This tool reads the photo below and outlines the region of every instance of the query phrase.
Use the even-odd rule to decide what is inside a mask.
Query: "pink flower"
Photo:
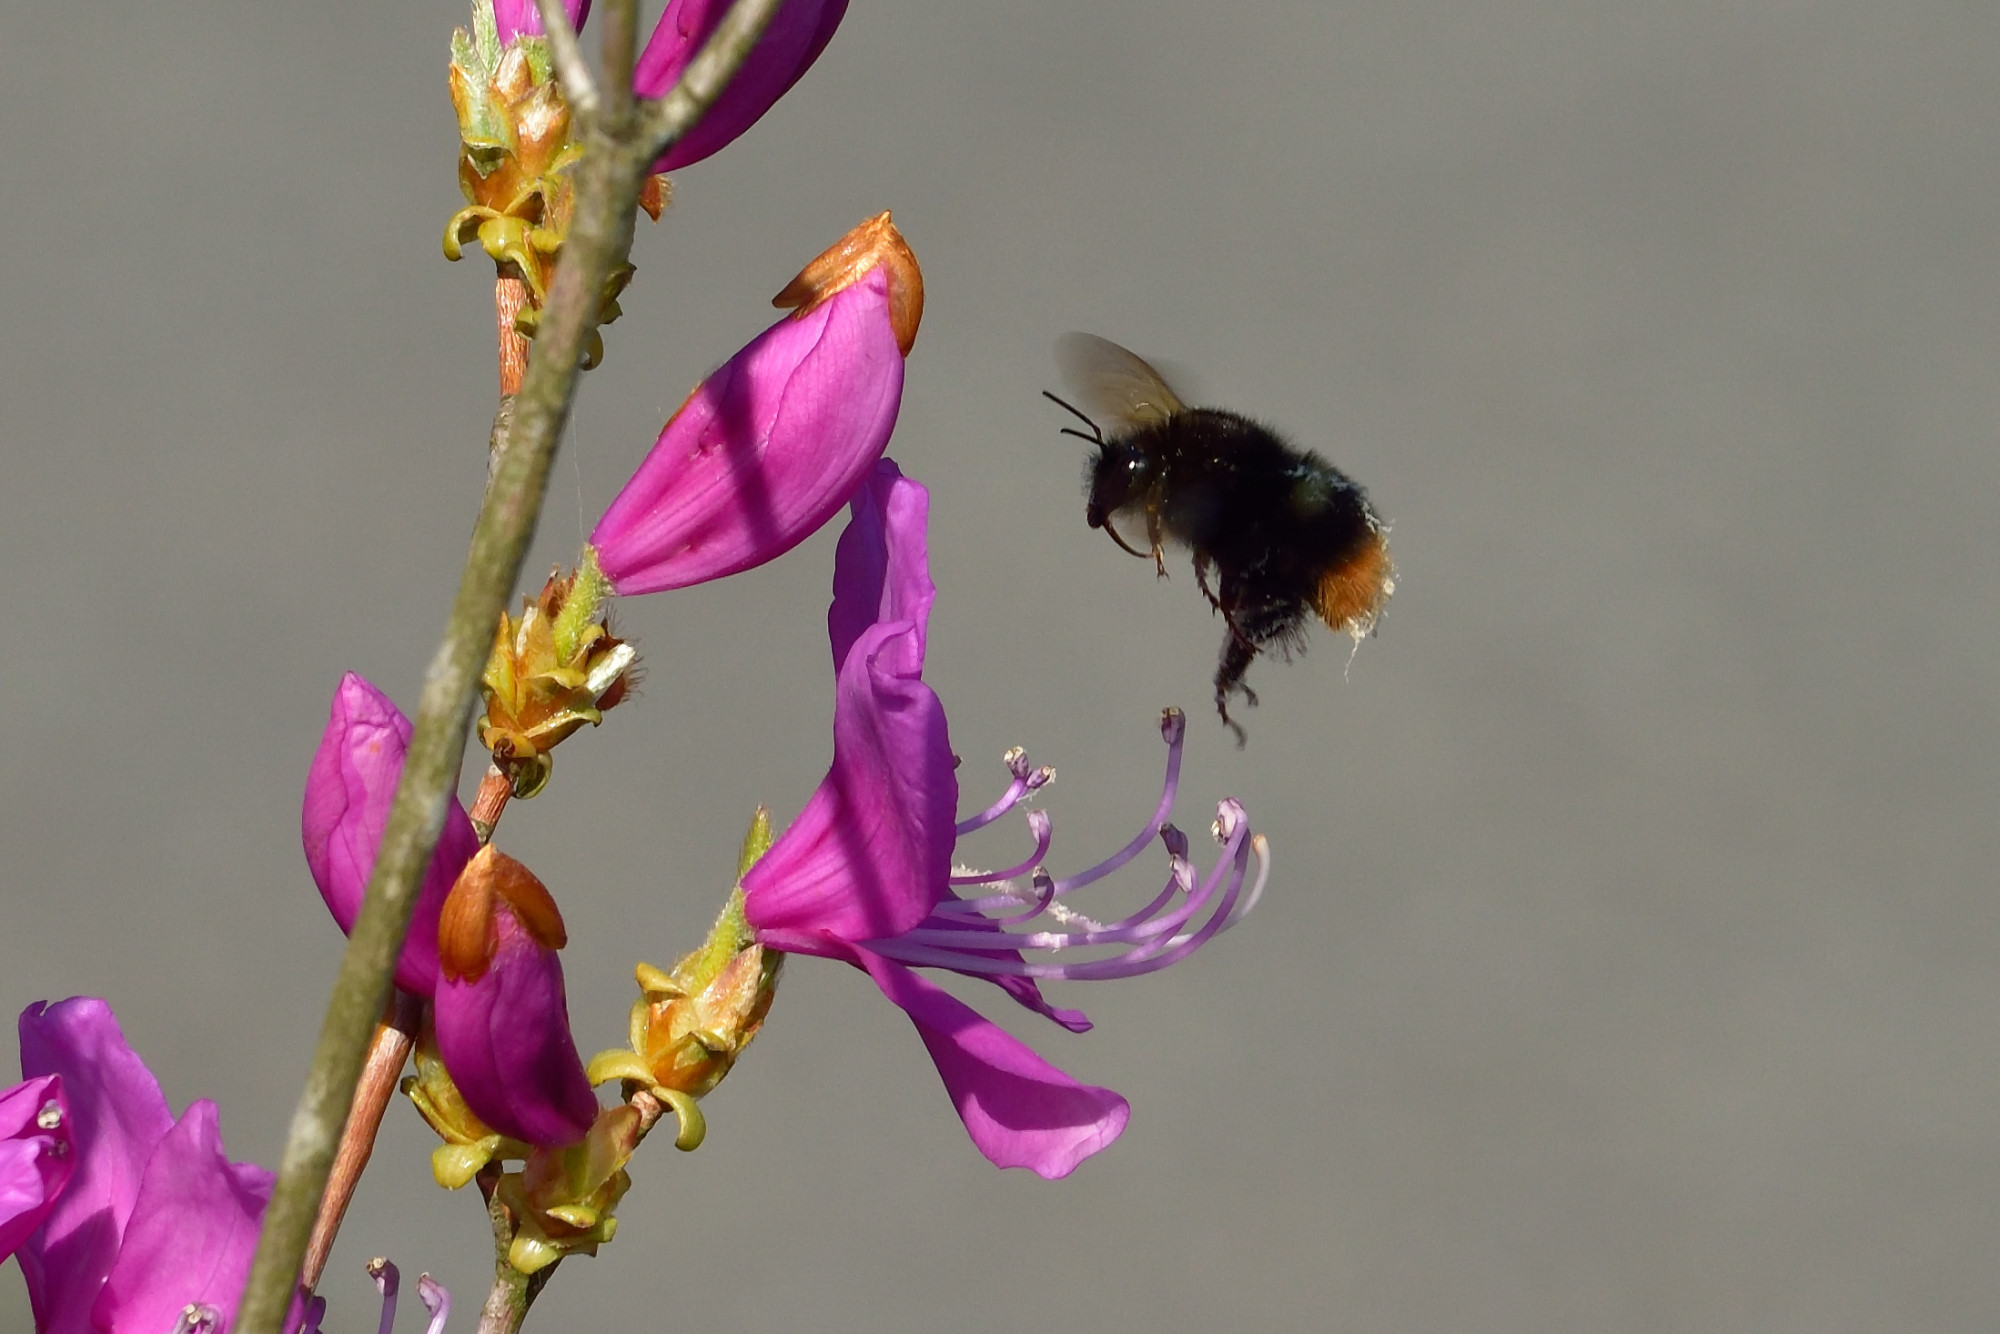
[[[434,1026],[440,1057],[469,1108],[493,1130],[533,1145],[560,1147],[581,1141],[600,1110],[570,1033],[563,974],[556,952],[567,942],[562,918],[546,888],[524,865],[488,846],[471,861],[446,902],[439,933],[441,976],[434,998]]]
[[[19,1251],[38,1334],[161,1334],[200,1319],[219,1331],[231,1321],[246,1279],[274,1176],[255,1165],[231,1163],[223,1152],[215,1104],[200,1099],[175,1121],[155,1078],[128,1045],[108,1005],[100,999],[74,998],[51,1005],[36,1003],[23,1012],[19,1024],[23,1073],[31,1077],[58,1076],[69,1107],[75,1171],[42,1225]]]
[[[913,256],[885,212],[857,228],[795,278],[774,303],[798,309],[742,349],[690,395],[590,535],[598,563],[618,593],[628,595],[684,587],[751,568],[786,552],[832,517],[882,455],[898,415],[904,364],[922,314],[922,279]]]
[[[1235,802],[1221,803],[1216,830],[1224,851],[1212,873],[1198,881],[1186,857],[1187,839],[1165,821],[1175,795],[1183,727],[1177,711],[1165,716],[1170,765],[1165,790],[1142,834],[1106,862],[1059,881],[1040,870],[1051,827],[1043,812],[1030,812],[1033,856],[1006,872],[953,870],[956,839],[1001,817],[1051,777],[1010,754],[1013,783],[997,803],[961,824],[955,817],[958,793],[944,710],[921,676],[933,590],[926,566],[927,493],[884,459],[853,501],[853,517],[838,546],[829,631],[837,671],[833,766],[798,818],[743,878],[746,916],[760,943],[780,950],[840,959],[866,971],[915,1024],[976,1147],[996,1164],[1060,1178],[1117,1138],[1130,1115],[1127,1102],[1112,1090],[1081,1084],[913,969],[929,965],[992,981],[1015,1001],[1077,1033],[1091,1026],[1081,1013],[1052,1008],[1040,994],[1037,978],[1111,979],[1153,971],[1183,958],[1247,912],[1262,886],[1263,850]],[[1157,835],[1169,850],[1169,875],[1159,895],[1140,912],[1107,924],[1086,919],[1057,900],[1132,861]],[[1027,961],[1028,951],[1090,953],[1091,946],[1115,949],[1115,954],[1059,964]],[[1008,931],[1046,913],[1061,925],[1055,931]],[[1244,896],[1245,871],[1255,855],[1260,877]],[[985,893],[961,898],[954,886],[979,886]],[[1012,883],[1032,872],[1032,889]]]
[[[343,931],[350,931],[361,907],[414,727],[392,701],[358,673],[345,674],[334,698],[327,727],[309,769],[302,808],[302,836],[307,863],[325,901]],[[480,844],[468,816],[454,796],[422,888],[396,969],[396,985],[417,995],[429,996],[435,987],[437,971],[437,921],[446,893]]]
[[[847,10],[847,0],[788,0],[773,17],[737,74],[699,122],[653,165],[654,172],[672,171],[706,158],[726,146],[764,115],[808,70],[826,46]],[[730,9],[730,0],[670,0],[634,71],[634,88],[641,97],[660,97],[669,91]]]
[[[28,1080],[0,1093],[0,1261],[13,1254],[42,1223],[71,1178],[75,1164],[73,1134],[59,1075],[50,1074]]]

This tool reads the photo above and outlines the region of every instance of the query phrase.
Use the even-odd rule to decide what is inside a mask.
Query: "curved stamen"
[[[1138,943],[1131,958],[1164,947],[1161,937],[1169,938],[1209,902],[1224,870],[1222,861],[1197,890],[1193,883],[1193,867],[1186,857],[1188,842],[1178,829],[1168,824],[1161,833],[1173,856],[1167,885],[1147,907],[1117,923],[1089,927],[1084,931],[1036,933],[1031,947],[1052,949],[1119,943]],[[1180,907],[1160,915],[1177,893],[1186,898]]]
[[[1159,894],[1141,909],[1113,922],[1101,924],[1086,922],[1084,929],[1088,931],[1121,935],[1152,919],[1172,901],[1176,894],[1191,895],[1195,888],[1194,868],[1188,858],[1189,845],[1186,836],[1175,825],[1167,824],[1160,831],[1160,835],[1169,852],[1170,860],[1168,881]]]
[[[1012,809],[1015,804],[1025,796],[1027,791],[1025,782],[1017,779],[1013,781],[999,799],[983,811],[954,825],[956,834],[961,837],[989,825]]]
[[[1012,879],[1033,872],[1047,855],[1052,839],[1052,821],[1047,811],[1034,809],[1025,813],[1030,832],[1035,839],[1035,848],[1030,856],[1012,868],[997,872],[972,872],[951,875],[947,882],[953,885],[984,884]]]
[[[382,1297],[382,1310],[378,1326],[378,1334],[393,1334],[393,1329],[400,1285],[399,1269],[385,1257],[375,1257],[366,1264],[367,1271]]]
[[[324,1297],[316,1295],[306,1301],[302,1309],[300,1323],[294,1334],[321,1334],[321,1325],[327,1305]]]
[[[1176,910],[1157,916],[1152,915],[1186,888],[1179,856],[1166,890],[1121,930],[1019,933],[947,927],[919,928],[893,939],[870,943],[871,950],[909,964],[940,966],[971,975],[1004,975],[1077,980],[1105,980],[1155,971],[1183,958],[1243,916],[1249,907],[1238,908],[1249,859],[1254,849],[1261,867],[1250,901],[1261,894],[1270,866],[1263,838],[1250,838],[1247,821],[1240,805],[1231,799],[1220,804],[1216,831],[1225,845],[1213,870]],[[1068,964],[1030,963],[1015,956],[1013,951],[1035,949],[1051,952],[1113,943],[1132,947],[1104,958]],[[1183,932],[1181,928],[1211,902],[1216,909],[1199,928]],[[1216,892],[1227,879],[1227,887],[1216,903]]]
[[[1158,916],[1178,895],[1190,895],[1194,889],[1192,864],[1187,860],[1188,843],[1185,835],[1170,823],[1159,832],[1170,853],[1169,879],[1159,894],[1141,909],[1113,923],[1100,923],[1055,904],[1050,915],[1072,924],[1070,930],[1012,934],[1008,938],[1019,948],[1055,950],[1110,944],[1130,944],[1137,938],[1142,945],[1152,938],[1173,933],[1201,908],[1209,891],[1193,897],[1179,911],[1163,919]],[[991,942],[991,930],[935,927],[914,929],[896,940],[952,948],[959,939],[976,938]],[[1000,901],[1011,907],[1021,901],[1016,895]],[[1033,914],[1012,921],[1029,920]],[[997,919],[981,919],[998,925]]]
[[[1240,833],[1210,878],[1212,883],[1228,871],[1228,886],[1216,911],[1198,930],[1151,947],[1074,967],[1065,975],[1076,980],[1103,980],[1141,975],[1169,967],[1187,957],[1239,917],[1233,910],[1243,887],[1252,842]],[[1263,878],[1261,874],[1255,892],[1261,893]]]
[[[1261,898],[1270,872],[1271,862],[1267,839],[1260,834],[1251,838],[1253,853],[1258,862],[1258,873],[1250,892],[1234,911],[1228,925],[1232,926],[1253,910]]]
[[[1009,811],[1025,797],[1053,780],[1056,771],[1046,766],[1035,768],[1028,764],[1025,751],[1018,746],[1003,755],[1003,764],[1009,769],[1012,779],[1008,788],[997,801],[983,811],[955,825],[955,832],[960,837],[991,824]]]
[[[1024,911],[1010,916],[979,919],[995,927],[1003,927],[1031,921],[1047,910],[1054,900],[1054,889],[1053,882],[1046,872],[1037,870],[1034,875],[1035,896]]]
[[[1162,795],[1148,824],[1132,841],[1106,861],[1076,875],[1056,881],[1055,892],[1058,897],[1099,880],[1121,868],[1140,854],[1166,822],[1176,796],[1185,728],[1185,717],[1179,709],[1169,708],[1162,711],[1160,730],[1168,748],[1168,760]]]
[[[448,1290],[428,1273],[421,1273],[418,1282],[418,1294],[420,1300],[432,1317],[426,1329],[426,1334],[441,1334],[449,1314],[451,1305]]]

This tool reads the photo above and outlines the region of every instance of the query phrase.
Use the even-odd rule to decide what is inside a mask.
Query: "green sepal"
[[[586,545],[573,583],[553,623],[552,631],[557,661],[568,662],[574,660],[585,645],[603,634],[598,613],[613,592],[610,582],[601,570],[594,549]]]
[[[772,824],[768,808],[759,806],[754,813],[741,847],[736,875],[739,883],[751,868],[769,849],[774,841]]]
[[[443,1144],[434,1149],[431,1156],[433,1177],[440,1186],[447,1189],[458,1189],[474,1179],[478,1172],[499,1154],[503,1141],[503,1136],[495,1134],[470,1144]]]

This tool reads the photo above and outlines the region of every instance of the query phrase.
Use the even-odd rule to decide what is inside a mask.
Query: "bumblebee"
[[[1061,428],[1096,447],[1085,468],[1086,519],[1131,555],[1152,560],[1160,577],[1166,577],[1164,546],[1169,539],[1189,547],[1199,590],[1228,626],[1213,683],[1216,709],[1242,745],[1245,734],[1228,709],[1233,695],[1258,703],[1244,676],[1259,653],[1275,648],[1286,659],[1304,648],[1309,614],[1359,640],[1371,634],[1395,583],[1385,530],[1361,487],[1313,452],[1295,449],[1273,430],[1224,408],[1188,407],[1152,366],[1117,343],[1075,332],[1058,341],[1058,360],[1069,388],[1082,406],[1044,392],[1089,429]]]

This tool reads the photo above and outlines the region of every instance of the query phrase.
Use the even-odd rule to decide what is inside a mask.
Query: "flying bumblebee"
[[[1304,649],[1308,613],[1359,640],[1371,633],[1395,583],[1384,527],[1359,486],[1316,454],[1295,449],[1273,431],[1233,411],[1187,406],[1152,366],[1114,342],[1074,332],[1058,341],[1058,362],[1080,407],[1044,391],[1090,429],[1061,428],[1097,448],[1085,467],[1086,519],[1131,555],[1151,559],[1165,578],[1164,543],[1170,539],[1191,548],[1197,585],[1228,626],[1214,680],[1216,710],[1242,743],[1243,729],[1229,714],[1230,697],[1239,693],[1251,707],[1258,698],[1243,680],[1257,654],[1274,647],[1286,658]],[[1137,544],[1120,524],[1144,533]]]

